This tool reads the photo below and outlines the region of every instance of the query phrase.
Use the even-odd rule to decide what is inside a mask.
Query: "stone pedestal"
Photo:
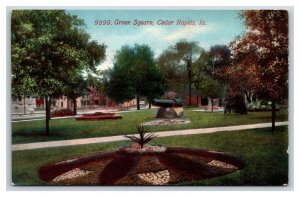
[[[156,118],[167,118],[171,119],[172,118],[181,118],[183,115],[183,107],[162,107],[158,109],[157,113]]]

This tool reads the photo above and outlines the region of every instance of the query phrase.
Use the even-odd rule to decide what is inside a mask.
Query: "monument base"
[[[162,107],[158,109],[157,113],[156,118],[169,118],[167,119],[176,118],[181,118],[183,115],[183,107]]]

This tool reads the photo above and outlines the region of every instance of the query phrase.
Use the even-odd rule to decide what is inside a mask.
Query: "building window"
[[[61,102],[61,106],[63,109],[63,102]]]

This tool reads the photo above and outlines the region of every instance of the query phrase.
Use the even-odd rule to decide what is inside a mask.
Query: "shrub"
[[[227,96],[225,99],[225,108],[224,113],[225,113],[233,111],[236,113],[234,114],[247,114],[247,108],[243,95],[242,95],[238,94],[240,95],[231,96]]]
[[[268,111],[272,110],[272,103],[270,101],[262,100],[256,100],[258,101],[253,101],[247,104],[247,107],[248,111],[254,112],[261,111]],[[276,103],[276,110],[278,111],[280,107]]]
[[[145,134],[150,131],[149,130],[148,128],[142,125],[137,125],[136,127],[138,131],[139,137],[133,136],[135,135],[130,136],[126,135],[124,136],[130,139],[134,142],[139,144],[141,148],[142,150],[144,145],[144,144],[148,143],[148,142],[157,137],[158,136],[156,136],[152,133]]]

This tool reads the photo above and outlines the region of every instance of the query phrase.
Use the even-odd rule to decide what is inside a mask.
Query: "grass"
[[[246,163],[246,167],[231,174],[220,177],[198,181],[184,182],[179,185],[208,185],[229,186],[233,185],[238,186],[258,186],[281,185],[288,183],[288,156],[287,152],[288,144],[288,127],[277,127],[277,132],[272,133],[267,129],[258,129],[239,131],[232,131],[215,133],[184,136],[177,136],[161,138],[156,138],[151,144],[162,144],[168,146],[204,148],[213,150],[217,150],[231,153],[244,159]],[[50,148],[12,152],[12,182],[17,185],[47,185],[38,178],[38,171],[40,167],[48,163],[64,159],[78,155],[84,155],[93,152],[105,150],[111,150],[121,146],[128,145],[129,141],[107,143]]]
[[[12,144],[60,140],[96,137],[100,137],[118,135],[127,135],[136,133],[136,125],[145,122],[153,120],[156,114],[156,109],[152,109],[148,110],[144,110],[126,113],[122,113],[122,119],[114,120],[86,121],[76,121],[75,118],[51,120],[50,123],[50,135],[45,137],[45,121],[43,120],[24,122],[16,122],[12,123]],[[211,112],[196,112],[189,108],[184,111],[185,118],[191,120],[190,124],[175,125],[153,126],[150,127],[150,131],[154,132],[157,131],[176,130],[194,128],[203,128],[225,126],[233,125],[250,124],[266,122],[270,122],[271,116],[270,112],[253,112],[246,115],[224,114],[221,112],[209,113]],[[286,121],[288,118],[288,114],[286,110],[282,110],[278,112],[276,121]]]

